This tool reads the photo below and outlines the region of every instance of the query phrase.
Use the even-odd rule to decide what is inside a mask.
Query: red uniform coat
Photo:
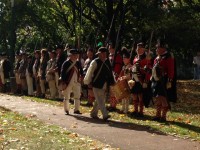
[[[115,76],[116,80],[117,79],[122,69],[123,65],[123,60],[120,54],[118,53],[117,53],[114,64],[113,69]],[[114,58],[114,54],[110,54],[109,57],[109,61],[110,59],[111,64],[113,64]]]
[[[159,95],[166,96],[169,101],[176,102],[177,98],[176,85],[176,67],[175,60],[171,53],[168,52],[160,56],[158,56],[154,61],[154,65],[152,66],[157,68],[156,71],[157,76],[159,79],[159,81],[154,81],[154,79],[153,78],[152,86],[153,90],[153,94],[154,96]],[[167,89],[166,90],[166,86],[167,82],[171,82],[172,86],[171,88]]]
[[[142,84],[145,80],[147,83],[150,79],[151,75],[150,71],[147,70],[150,70],[152,67],[152,63],[151,59],[147,59],[146,54],[142,54],[144,55],[136,56],[133,61],[133,65],[136,65],[136,69],[138,77],[141,83],[142,81]]]
[[[157,64],[159,64],[159,68],[161,69],[162,76],[164,76],[168,78],[169,80],[173,80],[174,78],[175,70],[174,66],[175,68],[174,62],[174,58],[170,56],[169,55],[171,54],[167,53],[163,55],[158,57],[154,60],[154,66]]]

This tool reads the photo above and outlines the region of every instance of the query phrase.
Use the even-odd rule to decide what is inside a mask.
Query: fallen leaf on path
[[[4,130],[0,128],[0,134],[2,134]]]
[[[75,138],[79,136],[77,133],[71,133],[69,136],[73,138]]]
[[[24,117],[28,118],[31,118],[38,117],[34,114],[29,114]]]
[[[172,139],[176,141],[179,139]]]
[[[192,122],[190,120],[186,120],[185,122],[186,124],[190,124]]]
[[[13,139],[8,142],[19,142],[21,140],[17,139]]]
[[[8,130],[18,130],[15,128],[8,128]]]

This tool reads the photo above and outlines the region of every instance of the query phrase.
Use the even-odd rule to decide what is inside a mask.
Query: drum
[[[120,100],[119,99],[129,98],[131,94],[130,91],[129,85],[128,84],[127,79],[121,79],[123,80],[119,80],[115,85],[111,87],[111,89],[114,94],[116,98],[116,99]]]

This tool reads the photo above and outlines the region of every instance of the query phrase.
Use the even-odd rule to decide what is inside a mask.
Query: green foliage
[[[162,0],[119,0],[115,1],[101,0],[94,0],[90,1],[86,0],[75,0],[71,1],[55,0],[45,1],[47,0],[31,0],[27,1],[21,0],[15,0],[14,10],[15,12],[15,29],[16,37],[15,50],[22,49],[30,49],[30,51],[44,47],[51,48],[57,44],[64,44],[69,43],[77,47],[78,37],[80,37],[81,43],[81,47],[88,45],[93,46],[100,41],[105,42],[108,36],[108,32],[111,26],[109,38],[110,40],[115,42],[117,33],[122,22],[121,20],[121,16],[123,12],[123,5],[125,5],[125,20],[120,42],[130,48],[132,47],[132,43],[142,37],[144,37],[149,43],[151,32],[154,31],[152,46],[155,47],[155,42],[158,37],[165,37],[168,43],[169,47],[172,51],[176,51],[177,55],[184,53],[185,54],[192,50],[192,54],[198,50],[200,37],[200,17],[199,13],[200,3],[196,0],[184,0],[178,1]],[[0,49],[9,49],[9,39],[11,19],[11,6],[10,1],[5,0],[1,0],[0,7]],[[113,22],[111,27],[112,17],[114,16]]]

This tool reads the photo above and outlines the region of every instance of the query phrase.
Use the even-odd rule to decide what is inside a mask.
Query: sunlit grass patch
[[[35,116],[30,115],[24,116],[21,115],[15,112],[12,112],[8,110],[1,107],[0,108],[0,145],[1,149],[43,149],[41,150],[57,149],[61,150],[62,149],[78,149],[83,150],[88,149],[102,149],[106,147],[105,145],[100,142],[93,140],[88,137],[85,137],[78,134],[67,131],[67,130],[57,126],[53,125],[44,124],[44,123],[38,120],[36,120]]]

